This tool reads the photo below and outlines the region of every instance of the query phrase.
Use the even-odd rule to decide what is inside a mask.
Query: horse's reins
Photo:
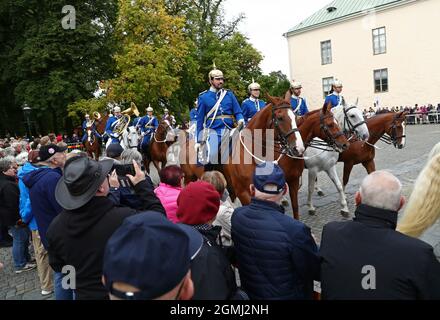
[[[321,110],[320,112],[320,128],[325,134],[328,140],[324,142],[316,141],[313,140],[308,143],[307,146],[313,148],[320,150],[326,151],[330,151],[337,150],[335,149],[340,147],[339,146],[336,140],[338,138],[341,136],[345,136],[345,134],[341,131],[337,132],[334,136],[331,132],[327,124],[325,124],[324,120],[329,118],[333,118],[333,114],[328,115],[324,115]],[[334,150],[328,150],[327,147],[329,146]]]
[[[385,133],[381,135],[380,136],[375,133],[371,134],[380,140],[381,141],[388,145],[393,145],[397,149],[397,145],[398,139],[405,138],[406,138],[406,135],[397,136],[397,120],[401,117],[398,115],[393,116],[393,121],[391,125],[391,136],[386,133]],[[382,148],[378,147],[377,146],[370,143],[366,142],[366,144],[378,150],[382,150]]]
[[[161,139],[160,141],[156,139],[156,132],[154,132],[153,137],[155,142],[158,143],[166,143],[167,141],[167,137],[168,129],[172,129],[171,125],[167,123],[167,127],[164,129],[166,130],[165,133],[165,139],[162,141]]]

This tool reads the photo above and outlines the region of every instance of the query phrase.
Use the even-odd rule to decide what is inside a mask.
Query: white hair
[[[5,156],[10,156],[14,157],[15,155],[15,149],[11,146],[4,149]]]
[[[377,208],[394,211],[398,211],[400,207],[402,186],[401,182],[392,174],[387,171],[378,171],[372,173],[364,179],[361,185],[360,190],[362,204]]]
[[[23,152],[18,155],[17,155],[15,159],[17,163],[19,166],[23,166],[28,160],[28,154],[27,152]]]
[[[142,155],[135,149],[127,149],[123,151],[121,155],[121,160],[122,164],[132,164],[133,159],[134,160],[141,166],[142,162]]]

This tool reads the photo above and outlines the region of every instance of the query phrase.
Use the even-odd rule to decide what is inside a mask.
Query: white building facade
[[[440,103],[440,0],[336,0],[286,33],[289,48],[290,78],[303,83],[303,95],[308,99],[309,109],[316,109],[323,106],[324,96],[329,92],[332,79],[338,79],[344,83],[343,95],[348,103],[355,102],[359,97],[359,107],[366,108],[375,106],[383,107],[408,106],[433,104],[435,106]]]

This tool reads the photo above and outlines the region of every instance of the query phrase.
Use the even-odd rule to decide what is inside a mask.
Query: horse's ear
[[[325,114],[329,112],[330,112],[330,111],[332,107],[332,105],[330,101],[326,104],[325,103],[322,109],[322,113]]]
[[[355,103],[355,106],[358,106],[359,101],[359,97],[357,97],[357,99]]]
[[[286,102],[290,103],[291,97],[292,97],[292,93],[290,89],[288,89],[288,91],[286,93],[284,98]]]
[[[275,104],[275,98],[271,96],[267,91],[264,95],[265,95],[265,97],[271,104]]]
[[[342,97],[342,106],[346,107],[346,102],[344,97]]]

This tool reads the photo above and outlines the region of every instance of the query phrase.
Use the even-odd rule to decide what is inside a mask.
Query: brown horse
[[[347,149],[349,145],[346,138],[334,120],[330,104],[321,109],[308,113],[303,117],[297,119],[298,128],[305,145],[309,144],[313,138],[318,137],[325,141],[339,151]],[[244,164],[243,160],[240,164],[228,164],[224,165],[224,171],[229,183],[233,188],[235,193],[238,197],[243,205],[249,204],[251,199],[250,189],[249,187],[252,182],[252,177],[256,164],[254,160],[251,164]],[[289,154],[281,156],[280,152],[280,148],[275,148],[275,157],[280,157],[278,163],[284,171],[288,185],[295,220],[299,218],[298,207],[298,197],[299,183],[304,167],[304,161],[299,157],[293,157]],[[270,114],[270,108],[266,107],[255,116],[248,125],[248,129],[253,130],[267,127],[267,123],[271,123]],[[287,106],[291,109],[290,102],[280,99],[275,102],[276,107],[281,105]],[[244,156],[243,145],[238,143],[236,147],[236,152],[241,152],[242,160]]]
[[[376,151],[374,145],[380,140],[381,140],[388,144],[393,144],[396,148],[400,149],[404,148],[406,138],[405,134],[406,112],[394,113],[390,112],[390,113],[379,114],[367,120],[367,125],[371,136],[367,142],[359,141],[352,142],[349,149],[340,154],[338,162],[344,162],[343,181],[344,190],[348,183],[350,175],[354,165],[361,164],[364,166],[368,174],[376,171],[375,163],[374,160]],[[388,137],[384,137],[385,133]]]
[[[304,152],[304,146],[300,135],[296,125],[295,117],[292,110],[283,99],[268,96],[270,103],[254,117],[258,120],[253,120],[248,124],[248,128],[262,129],[262,136],[266,136],[266,129],[274,129],[276,135],[282,143],[283,152],[288,153],[294,156],[298,156]],[[180,155],[180,161],[182,169],[185,174],[185,184],[197,180],[204,172],[204,167],[194,163],[195,155],[195,151],[194,147],[195,143],[194,139],[189,139],[189,135],[186,133],[186,139],[182,139],[181,146],[186,152]],[[238,136],[234,135],[235,146],[239,145],[237,137]],[[237,157],[233,160],[229,159],[229,163],[236,163]],[[231,195],[234,200],[235,196],[231,189]],[[239,159],[240,163],[244,163],[244,159]],[[229,186],[232,185],[229,178]],[[238,154],[243,156],[243,152]],[[228,178],[226,173],[226,178]]]
[[[173,132],[173,129],[170,124],[169,120],[162,120],[160,123],[149,144],[149,150],[148,154],[143,154],[144,162],[145,169],[149,172],[150,163],[153,162],[154,165],[158,172],[164,167],[166,166],[167,160],[167,152],[170,145],[176,141],[176,137],[172,140],[167,139],[169,132]]]
[[[84,146],[87,153],[92,159],[99,160],[99,159],[101,152],[101,142],[92,132],[92,127],[88,127],[86,130],[87,137]],[[106,116],[95,119],[94,124],[96,130],[101,136],[104,134],[106,125],[109,118],[108,114]]]
[[[93,134],[92,127],[87,127],[86,129],[87,137],[85,141],[85,148],[89,157],[96,160],[99,160],[100,155],[101,151],[101,146],[98,138]]]

